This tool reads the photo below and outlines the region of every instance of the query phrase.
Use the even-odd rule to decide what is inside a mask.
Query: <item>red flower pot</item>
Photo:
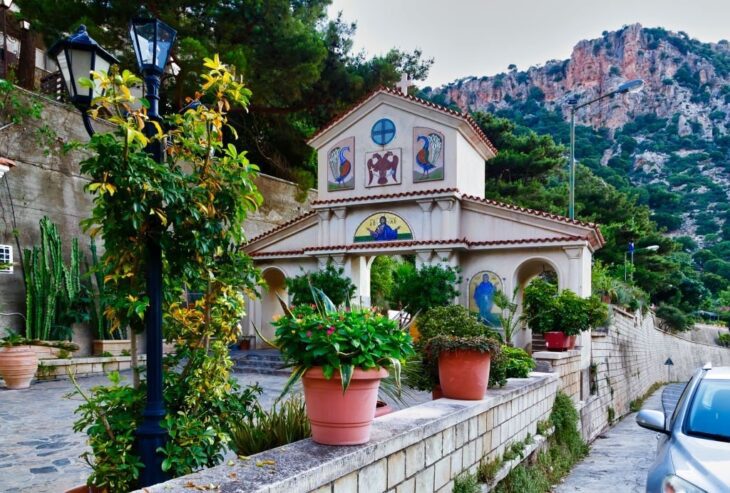
[[[437,384],[433,387],[432,392],[432,400],[436,400],[444,397],[443,392],[440,385],[438,384]]]
[[[454,351],[442,351],[438,356],[439,381],[444,397],[453,399],[466,400],[482,400],[486,392],[489,377],[491,357],[489,352],[484,353],[474,350],[458,350]]]
[[[553,332],[545,332],[544,336],[546,347],[549,351],[564,351],[572,349],[575,347],[576,337],[575,335],[569,336],[565,335],[562,331],[555,331]]]
[[[375,412],[380,379],[387,377],[388,373],[385,369],[363,370],[355,369],[348,390],[343,393],[339,374],[337,373],[329,380],[325,379],[321,367],[315,367],[308,370],[302,378],[307,412],[312,427],[312,438],[315,442],[328,445],[352,445],[366,443],[370,437],[370,431]]]

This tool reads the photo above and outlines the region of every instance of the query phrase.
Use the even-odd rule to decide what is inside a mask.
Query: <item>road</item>
[[[625,493],[643,493],[645,489],[646,475],[654,459],[659,434],[640,427],[635,423],[636,413],[631,413],[623,418],[618,424],[599,437],[592,445],[589,455],[577,465],[564,481],[553,490],[557,493],[594,493],[602,491],[611,491]],[[683,384],[671,384],[658,390],[645,401],[643,408],[663,411],[670,416],[684,386]]]

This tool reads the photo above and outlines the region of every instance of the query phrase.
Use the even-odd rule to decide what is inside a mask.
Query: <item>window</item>
[[[712,440],[730,442],[730,380],[715,380],[706,378],[700,383],[692,400],[685,424],[685,433],[689,435]]]
[[[0,273],[13,273],[13,267],[12,246],[8,245],[0,245]]]

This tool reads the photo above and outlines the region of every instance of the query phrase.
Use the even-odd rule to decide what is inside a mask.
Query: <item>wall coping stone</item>
[[[550,360],[557,360],[568,359],[576,356],[580,356],[581,351],[577,350],[569,350],[561,352],[553,351],[537,351],[532,354],[533,359]]]
[[[215,486],[215,491],[244,493],[253,492],[267,493],[282,492],[291,493],[311,491],[376,462],[394,453],[423,442],[424,439],[468,420],[528,392],[557,381],[557,375],[533,372],[527,379],[509,379],[505,388],[489,389],[484,399],[479,401],[466,401],[442,399],[421,404],[377,418],[373,424],[370,442],[355,446],[329,446],[317,444],[310,439],[303,440],[245,458],[239,458],[224,464],[165,482],[137,491],[148,493],[198,491],[201,486]]]
[[[69,358],[47,359],[39,360],[39,363],[42,362],[44,366],[48,367],[55,366],[70,366],[84,364],[102,363],[121,362],[131,362],[131,356],[118,356],[104,357],[98,356],[100,357],[89,357]],[[146,361],[146,354],[142,354],[138,356],[138,361]]]

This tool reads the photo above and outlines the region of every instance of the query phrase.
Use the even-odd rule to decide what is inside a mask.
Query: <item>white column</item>
[[[371,268],[374,257],[359,256],[352,259],[352,280],[356,287],[354,298],[354,304],[366,307],[371,305]]]
[[[444,199],[436,201],[441,211],[441,219],[437,238],[442,239],[451,239],[456,238],[455,232],[458,231],[458,224],[453,212],[455,201],[454,199]]]
[[[343,245],[348,243],[345,237],[345,223],[346,209],[344,207],[332,208],[332,211],[334,214],[334,228],[333,234],[330,235],[330,244]]]
[[[423,201],[417,201],[422,210],[422,214],[421,233],[418,239],[421,240],[430,240],[433,238],[432,233],[432,211],[434,203],[432,200],[427,200]]]
[[[433,254],[433,250],[427,249],[429,250],[416,250],[416,268],[420,268],[425,265],[431,265],[431,259]]]
[[[328,246],[330,243],[330,223],[331,211],[328,209],[318,211],[319,219],[319,232],[318,236],[319,246]]]
[[[575,247],[564,247],[563,249],[568,259],[568,267],[567,272],[566,287],[582,297],[587,297],[591,295],[591,254],[588,248],[584,246],[577,246]],[[581,349],[581,369],[585,370],[589,367],[591,362],[592,342],[591,330],[581,333],[578,339]]]

